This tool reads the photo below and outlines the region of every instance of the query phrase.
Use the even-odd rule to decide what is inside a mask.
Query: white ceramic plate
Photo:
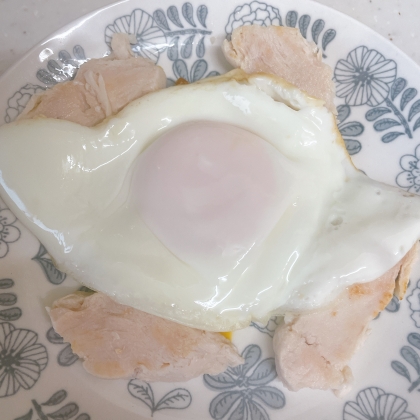
[[[322,420],[396,420],[420,418],[420,292],[419,271],[415,272],[406,299],[400,303],[395,299],[372,325],[372,332],[363,347],[351,363],[355,378],[353,390],[342,400],[327,392],[305,390],[295,393],[287,391],[276,378],[270,339],[276,324],[275,318],[266,325],[255,325],[234,334],[234,342],[248,363],[216,377],[201,377],[186,383],[150,384],[136,380],[101,380],[85,373],[79,360],[53,331],[45,309],[54,299],[76,289],[77,283],[55,269],[46,251],[0,201],[0,418],[7,420],[61,420],[165,418],[239,420],[311,419]],[[87,58],[103,56],[108,50],[110,37],[114,31],[135,34],[138,41],[135,51],[154,60],[165,69],[170,82],[179,77],[192,81],[230,69],[221,54],[220,43],[237,26],[251,23],[296,26],[307,39],[315,41],[323,53],[326,62],[334,68],[341,131],[356,165],[372,177],[414,192],[420,192],[420,146],[420,69],[406,56],[374,32],[349,18],[314,2],[289,0],[274,0],[270,3],[220,0],[162,1],[126,0],[93,13],[70,24],[36,47],[0,79],[0,118],[6,123],[14,120],[34,93],[71,78],[79,65]]]

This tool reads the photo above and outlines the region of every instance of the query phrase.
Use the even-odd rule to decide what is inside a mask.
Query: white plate
[[[351,364],[356,379],[352,391],[342,400],[328,392],[305,390],[295,393],[287,391],[276,378],[270,341],[276,320],[271,320],[267,326],[253,326],[234,334],[234,342],[247,360],[247,367],[230,370],[222,377],[201,377],[186,383],[166,384],[122,380],[106,381],[88,375],[69,347],[53,332],[45,309],[54,299],[76,289],[77,283],[56,270],[42,246],[0,203],[0,419],[55,420],[117,419],[162,418],[241,420],[294,419],[339,420],[420,419],[420,281],[415,273],[406,299],[399,304],[395,299],[372,325],[372,332]],[[420,69],[406,56],[374,32],[344,15],[313,2],[289,0],[274,1],[270,3],[217,0],[210,2],[174,0],[169,3],[165,1],[126,0],[93,13],[70,24],[36,47],[0,79],[0,117],[6,122],[12,121],[24,107],[32,94],[71,77],[79,64],[86,58],[103,56],[108,50],[109,36],[116,31],[135,33],[138,40],[136,51],[158,62],[172,81],[181,76],[191,81],[230,69],[221,53],[220,44],[233,28],[245,23],[280,24],[299,27],[304,37],[317,43],[327,61],[335,70],[341,131],[356,164],[370,176],[415,192],[420,192],[420,98]]]

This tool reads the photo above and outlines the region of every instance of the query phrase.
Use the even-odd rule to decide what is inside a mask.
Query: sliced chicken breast
[[[327,108],[336,115],[336,109],[334,103],[335,87],[332,81],[333,73],[331,68],[322,61],[322,56],[315,43],[309,42],[302,37],[298,29],[286,27],[273,26],[265,27],[252,25],[236,28],[231,35],[231,41],[225,40],[223,46],[223,51],[226,58],[235,68],[240,68],[248,73],[256,73],[261,72],[274,74],[283,78],[311,96],[324,100]]]
[[[136,99],[148,93],[164,88],[166,84],[166,77],[163,69],[145,58],[133,57],[129,44],[127,35],[116,34],[111,45],[114,53],[107,57],[99,59],[91,59],[80,67],[74,80],[59,84],[32,98],[18,119],[26,119],[41,116],[71,121],[86,126],[93,126],[121,110],[126,105]]]
[[[73,352],[84,360],[83,366],[91,374],[104,378],[137,378],[147,381],[177,382],[191,379],[205,373],[216,374],[223,372],[228,366],[232,367],[242,364],[244,361],[230,341],[219,333],[204,331],[187,327],[115,302],[103,293],[88,294],[83,292],[77,292],[54,302],[49,312],[55,331],[71,344]]]
[[[286,314],[283,324],[276,329],[273,341],[277,372],[280,379],[287,388],[294,391],[304,388],[331,389],[340,395],[348,390],[353,378],[348,364],[355,351],[359,348],[365,337],[369,322],[377,316],[387,305],[392,298],[397,282],[401,289],[405,289],[408,282],[408,276],[418,251],[417,243],[399,263],[379,278],[368,283],[352,285],[340,294],[338,298],[329,306],[308,314]]]

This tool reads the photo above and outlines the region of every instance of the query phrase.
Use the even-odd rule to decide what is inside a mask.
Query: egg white
[[[325,304],[349,284],[374,280],[397,263],[418,239],[420,230],[420,198],[369,179],[353,167],[345,150],[333,116],[320,101],[310,97],[281,79],[266,75],[247,75],[237,70],[226,75],[189,85],[174,87],[150,94],[132,103],[116,116],[93,128],[86,128],[70,122],[42,118],[26,120],[0,127],[0,194],[22,222],[39,238],[59,267],[89,287],[106,293],[121,303],[198,328],[219,331],[234,330],[248,325],[251,320],[265,320],[270,314],[293,310],[309,310]],[[168,249],[142,219],[131,200],[131,182],[139,157],[156,139],[175,128],[194,121],[202,121],[229,124],[256,134],[273,148],[273,159],[287,166],[293,186],[292,193],[285,198],[277,221],[261,243],[252,249],[236,271],[232,269],[227,276],[218,275],[216,256],[212,270],[193,255],[180,259],[175,250]]]

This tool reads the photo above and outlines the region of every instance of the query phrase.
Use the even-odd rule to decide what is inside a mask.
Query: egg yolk
[[[224,336],[226,338],[231,341],[232,339],[232,335],[234,334],[230,331],[226,332],[220,332],[220,334]]]
[[[281,165],[272,158],[277,155],[275,149],[267,142],[249,131],[227,124],[211,122],[195,122],[181,125],[162,135],[141,155],[134,175],[132,188],[137,206],[143,220],[163,244],[180,259],[213,278],[223,279],[255,245],[260,243],[270,232],[280,216],[283,199],[289,187],[287,172],[283,174]]]

